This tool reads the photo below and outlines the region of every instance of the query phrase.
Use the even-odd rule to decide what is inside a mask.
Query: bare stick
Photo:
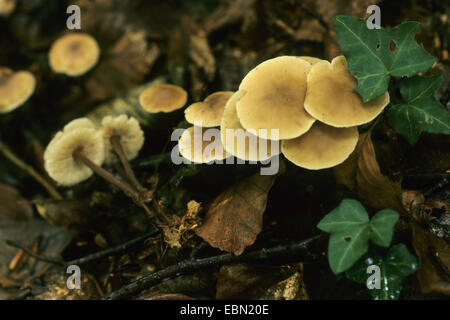
[[[10,161],[23,170],[32,177],[47,190],[51,197],[58,200],[62,200],[63,198],[52,184],[48,181],[42,176],[33,168],[27,164],[19,158],[13,153],[7,145],[0,141],[0,150],[5,157]]]
[[[43,256],[35,253],[31,250],[24,246],[13,241],[6,240],[6,244],[21,249],[26,253],[40,261],[48,262],[54,264],[61,266],[66,267],[70,265],[80,265],[88,263],[118,253],[127,249],[137,243],[150,237],[157,235],[161,231],[157,230],[153,230],[126,242],[115,247],[109,248],[99,252],[88,255],[87,256],[69,261]]]
[[[309,246],[324,235],[320,235],[289,245],[284,245],[252,252],[240,256],[236,256],[232,254],[227,254],[200,259],[189,259],[143,277],[105,296],[103,299],[110,300],[126,299],[131,297],[139,292],[159,283],[165,279],[192,272],[205,268],[215,267],[221,265],[234,264],[244,262],[259,261],[284,256],[295,256],[296,260],[303,259],[308,256],[314,259],[320,258],[320,255],[315,255],[309,252]]]

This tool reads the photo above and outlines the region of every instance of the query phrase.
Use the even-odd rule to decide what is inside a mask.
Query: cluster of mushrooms
[[[144,134],[137,120],[124,114],[117,117],[107,116],[102,119],[101,128],[97,128],[93,122],[87,118],[78,118],[68,123],[61,131],[57,132],[46,148],[44,155],[45,168],[50,177],[62,186],[72,186],[87,179],[95,173],[120,189],[151,215],[153,214],[144,203],[151,201],[151,192],[141,185],[128,162],[135,158],[144,143]],[[118,178],[102,167],[103,163],[110,166],[121,162],[122,166],[119,170],[122,174],[122,178]]]
[[[100,56],[100,49],[96,40],[88,34],[82,33],[67,33],[55,41],[52,45],[48,53],[49,64],[53,72],[64,74],[71,77],[77,77],[86,73],[96,65]],[[21,71],[13,72],[10,68],[0,67],[0,113],[7,113],[12,111],[24,104],[35,91],[36,83],[34,75],[28,71]]]
[[[364,103],[361,98],[353,89],[357,84],[356,80],[349,72],[345,56],[338,56],[330,62],[313,57],[281,56],[263,62],[250,71],[244,78],[236,92],[217,92],[207,97],[204,101],[192,104],[185,111],[186,120],[195,125],[186,130],[178,141],[179,149],[182,156],[196,163],[206,163],[231,156],[250,161],[263,161],[278,154],[273,154],[273,150],[279,150],[290,161],[300,167],[313,170],[329,168],[342,163],[355,149],[359,137],[357,126],[369,122],[382,112],[389,102],[389,93]],[[220,127],[220,140],[206,136],[206,128]],[[194,148],[195,135],[201,135],[202,147]],[[204,149],[214,143],[216,152],[204,154]],[[251,147],[249,143],[253,135],[258,136],[253,140],[258,142]],[[245,141],[245,148],[238,148],[238,140]],[[278,148],[272,148],[272,144],[278,144]],[[260,153],[261,144],[265,145]],[[226,135],[231,129],[232,135]],[[196,125],[202,127],[194,130]]]

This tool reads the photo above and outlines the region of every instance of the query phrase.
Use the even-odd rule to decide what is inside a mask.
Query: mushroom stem
[[[150,218],[154,218],[155,213],[146,206],[143,200],[141,195],[132,187],[128,184],[115,177],[109,172],[94,163],[84,155],[81,148],[77,148],[73,153],[73,156],[76,160],[81,162],[90,168],[93,172],[120,189],[128,196],[131,198],[146,211]]]
[[[110,139],[111,144],[115,152],[118,156],[122,164],[128,179],[131,183],[136,189],[137,191],[142,192],[147,190],[141,185],[136,176],[131,168],[131,167],[126,156],[121,143],[121,137],[118,135],[113,135]]]
[[[73,153],[73,157],[84,164],[88,167],[95,173],[103,178],[107,181],[121,189],[123,191],[129,196],[137,200],[138,193],[128,184],[115,177],[110,173],[94,163],[84,155],[81,148],[77,148]]]

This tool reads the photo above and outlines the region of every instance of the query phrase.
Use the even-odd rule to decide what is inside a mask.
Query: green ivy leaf
[[[405,103],[394,105],[388,110],[388,120],[391,126],[400,134],[412,145],[416,143],[419,137],[422,132],[450,134],[450,115],[434,96],[435,93],[440,87],[442,80],[442,76],[427,77],[416,76],[405,80],[400,83],[400,92]]]
[[[349,16],[337,15],[334,23],[337,36],[340,47],[348,62],[349,71],[358,79],[358,85],[354,88],[365,102],[382,95],[388,90],[389,82],[391,76],[398,77],[410,77],[428,69],[434,64],[434,58],[422,46],[417,44],[414,40],[414,36],[420,29],[420,24],[417,22],[406,22],[399,25],[388,31],[383,28],[377,29],[368,29],[365,20]],[[389,48],[392,40],[395,44],[395,53]]]
[[[359,201],[351,199],[344,199],[339,205],[322,219],[317,226],[320,230],[330,233],[328,249],[328,258],[330,267],[335,274],[341,273],[349,268],[362,256],[368,251],[368,241],[371,240],[376,244],[387,247],[392,240],[393,228],[398,219],[398,215],[395,211],[388,209],[382,210],[377,213],[371,222],[365,209]]]
[[[326,215],[319,223],[317,227],[321,230],[328,233],[337,232],[345,230],[349,226],[356,226],[369,223],[369,217],[365,209],[359,201],[351,199],[344,199],[339,206]]]
[[[404,244],[397,244],[390,249],[383,261],[379,254],[375,252],[371,252],[365,255],[351,268],[346,273],[347,278],[359,283],[367,285],[367,280],[374,272],[367,274],[367,266],[376,265],[380,268],[380,289],[368,289],[373,299],[380,300],[394,300],[399,298],[401,291],[404,278],[416,272],[418,268],[418,262],[415,256],[410,253]]]
[[[385,209],[376,213],[373,217],[370,222],[370,232],[371,240],[376,244],[383,247],[388,247],[392,240],[394,227],[397,222],[399,218],[399,214],[395,211],[391,209]]]

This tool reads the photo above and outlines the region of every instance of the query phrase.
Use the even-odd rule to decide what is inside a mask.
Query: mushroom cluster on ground
[[[220,137],[220,126],[224,110],[227,102],[233,96],[233,92],[229,91],[219,91],[208,95],[203,101],[194,103],[187,107],[185,111],[185,118],[187,122],[193,125],[184,131],[179,140],[178,145],[180,154],[185,158],[195,163],[209,163],[217,160],[221,161],[231,155],[225,150]]]
[[[250,71],[242,80],[238,89],[234,94],[230,92],[220,92],[210,95],[202,102],[194,103],[185,110],[186,120],[195,125],[185,131],[178,143],[181,155],[191,161],[204,163],[231,155],[243,160],[254,161],[264,161],[281,153],[295,165],[312,170],[323,169],[335,166],[343,162],[355,149],[359,136],[357,126],[372,121],[390,103],[388,93],[365,103],[354,90],[357,80],[349,73],[345,56],[338,56],[330,62],[313,57],[303,56],[281,56],[263,62]],[[205,156],[205,151],[212,142],[205,128],[216,126],[220,124],[220,142],[226,155],[211,152]],[[201,130],[194,131],[196,123],[201,123]],[[194,141],[202,141],[198,146],[194,146]],[[222,99],[216,98],[221,93]]]

